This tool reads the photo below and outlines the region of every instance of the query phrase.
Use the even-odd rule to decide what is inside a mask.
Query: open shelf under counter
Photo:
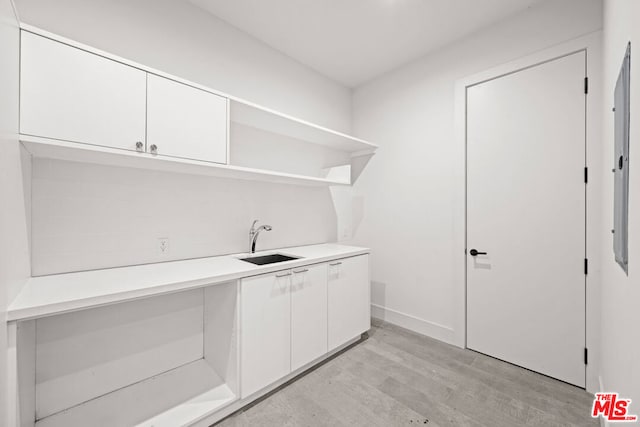
[[[201,359],[104,395],[37,421],[35,427],[62,427],[70,425],[90,425],[92,419],[112,420],[115,425],[135,425],[139,427],[177,427],[188,426],[220,410],[238,399],[228,386],[203,358]],[[165,411],[143,420],[135,419],[142,413],[154,414],[158,406],[170,395],[174,400],[178,394],[185,394],[185,400],[177,404],[169,403],[170,407]]]
[[[56,427],[102,425],[161,427],[191,426],[239,400],[239,344],[238,340],[239,286],[235,281],[223,284],[133,300],[116,305],[99,306],[83,310],[16,322],[17,328],[13,329],[19,398],[20,425],[27,427]]]
[[[352,183],[343,176],[336,178],[324,178],[237,166],[157,155],[100,146],[25,135],[20,135],[20,142],[33,157],[62,160],[95,164],[113,166],[128,167],[141,169],[226,178],[308,186],[347,186]]]

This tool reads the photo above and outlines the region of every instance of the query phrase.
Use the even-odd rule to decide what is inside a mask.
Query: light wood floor
[[[375,322],[368,338],[250,407],[218,423],[221,427],[244,426],[407,426],[413,425],[444,426],[598,426],[599,422],[589,416],[593,397],[583,390],[532,372],[469,350],[463,350],[386,323]]]

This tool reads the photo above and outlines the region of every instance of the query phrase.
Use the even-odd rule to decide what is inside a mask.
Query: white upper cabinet
[[[328,350],[330,351],[336,348],[370,329],[370,289],[368,255],[357,256],[329,262],[328,269]]]
[[[293,269],[291,289],[291,371],[300,368],[327,353],[327,263]]]
[[[131,150],[135,150],[137,142],[145,142],[145,120],[146,72],[29,32],[21,31],[21,77],[20,132],[24,134]]]
[[[227,111],[227,99],[223,97],[165,78],[149,74],[147,85],[147,151],[153,153],[169,156],[227,164],[227,134],[228,130]]]
[[[149,67],[22,23],[21,27],[20,142],[35,157],[183,173],[314,186],[351,185],[360,175],[377,148],[374,144],[217,91]]]

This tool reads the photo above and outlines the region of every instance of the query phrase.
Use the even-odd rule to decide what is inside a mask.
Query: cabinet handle
[[[158,148],[156,144],[152,144],[150,147],[150,150],[151,154],[157,154],[157,152]]]
[[[144,150],[144,145],[141,141],[137,141],[135,147],[137,152],[143,152]]]
[[[331,263],[328,265],[333,266],[337,266],[342,264],[342,262],[337,262],[335,263]]]
[[[304,273],[309,271],[308,269],[305,269],[301,270],[295,271],[293,272],[297,274],[301,273]]]
[[[276,278],[287,277],[285,276],[290,276],[293,274],[290,272],[282,274],[276,274]]]

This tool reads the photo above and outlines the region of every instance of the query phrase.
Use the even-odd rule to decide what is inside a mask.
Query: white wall
[[[464,146],[456,139],[455,92],[456,82],[466,77],[591,32],[601,29],[601,2],[597,0],[568,0],[559,2],[545,2],[356,89],[353,102],[354,133],[363,138],[370,138],[380,143],[381,147],[354,189],[356,199],[364,202],[364,213],[355,234],[354,243],[372,247],[372,287],[373,313],[420,332],[464,346],[464,322],[459,317],[460,307],[464,313],[464,294],[458,286],[464,283],[464,180],[460,179],[460,170],[464,171]],[[599,206],[593,185],[590,189],[591,206]],[[595,225],[596,213],[590,217],[591,228]],[[590,277],[597,283],[597,267]],[[593,378],[587,382],[592,389]],[[597,86],[598,76],[592,82]],[[587,329],[597,330],[597,325]]]
[[[146,0],[124,1],[100,0],[16,0],[21,21],[117,55],[233,95],[337,130],[348,131],[350,127],[350,91],[345,88],[191,4],[185,0]]]
[[[248,250],[248,231],[253,219],[272,225],[274,230],[260,234],[257,250],[332,241],[336,240],[336,217],[328,188],[285,185],[148,171],[42,159],[35,159],[33,166],[33,187],[32,258],[34,275],[46,274],[244,252]],[[169,255],[161,255],[158,249],[158,240],[161,236],[169,238]]]
[[[275,230],[261,236],[259,245],[262,249],[324,242],[336,239],[336,215],[329,190],[158,173],[113,167],[98,167],[54,161],[34,161],[33,169],[32,273],[36,275],[225,254],[247,250],[247,232],[253,218],[272,224]],[[114,54],[304,119],[340,130],[350,131],[351,91],[332,81],[185,1],[173,0],[145,0],[129,2],[102,0],[17,0],[22,21]],[[170,253],[161,256],[157,249],[159,237],[170,238]]]
[[[26,227],[25,205],[22,189],[21,156],[17,139],[18,113],[18,48],[19,44],[17,23],[11,0],[1,0],[0,5],[0,94],[0,168],[0,324],[0,410],[0,425],[8,424],[7,418],[8,388],[9,382],[7,376],[7,330],[5,326],[6,308],[18,292],[29,274],[29,257]]]
[[[631,413],[640,415],[640,344],[637,338],[637,327],[640,323],[640,246],[640,164],[637,160],[640,156],[640,69],[638,59],[640,55],[640,3],[636,0],[604,0],[604,71],[603,152],[604,165],[602,171],[604,186],[602,237],[603,241],[602,264],[602,381],[604,390],[619,392],[622,398],[632,398]],[[614,261],[611,230],[613,222],[613,175],[610,171],[614,164],[613,151],[613,92],[628,41],[632,43],[631,76],[630,180],[629,233],[629,273],[628,277]]]

